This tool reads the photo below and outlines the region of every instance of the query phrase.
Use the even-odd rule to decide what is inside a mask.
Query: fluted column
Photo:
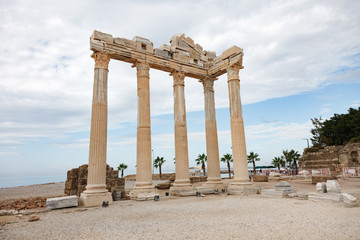
[[[92,107],[91,123],[90,140],[89,155],[88,176],[86,190],[81,194],[80,203],[85,206],[100,206],[104,200],[111,201],[111,195],[106,188],[106,162],[107,140],[107,87],[108,65],[110,58],[108,55],[101,52],[95,52],[91,55],[95,61]]]
[[[211,186],[215,184],[222,184],[221,180],[220,169],[218,142],[217,129],[215,107],[214,90],[213,86],[216,79],[211,77],[207,77],[201,80],[204,90],[205,116],[206,140],[207,161],[208,173],[206,185]],[[216,188],[221,188],[221,185]]]
[[[130,196],[135,199],[139,193],[149,193],[155,190],[152,184],[152,170],[151,147],[151,132],[150,109],[150,103],[149,72],[150,67],[147,63],[141,62],[137,62],[133,65],[137,70],[137,104],[138,108],[137,127],[137,157],[136,180],[135,188],[131,191]]]
[[[232,148],[233,156],[234,178],[234,184],[239,183],[245,183],[249,182],[246,147],[245,139],[244,126],[240,94],[240,87],[239,70],[242,66],[233,65],[235,66],[230,66],[227,70],[228,84],[229,94],[230,110],[231,130]]]
[[[190,185],[189,171],[188,148],[187,130],[186,117],[186,112],[184,90],[184,81],[185,75],[181,72],[176,72],[172,74],[173,78],[174,107],[174,120],[175,128],[174,126],[175,134],[175,152],[176,174],[176,179],[173,185]]]

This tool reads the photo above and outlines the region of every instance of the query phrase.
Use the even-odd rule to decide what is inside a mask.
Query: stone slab
[[[154,54],[160,56],[171,59],[171,54],[167,51],[160,49],[156,48],[155,50],[154,48]]]
[[[78,205],[78,196],[73,195],[73,196],[60,197],[54,198],[48,198],[46,201],[46,209],[58,209],[72,207],[77,207]]]
[[[342,202],[342,198],[343,200],[342,194],[338,193],[324,193],[310,192],[312,193],[308,193],[308,199],[311,200],[318,200],[327,201],[338,202]]]
[[[231,195],[254,195],[259,193],[259,189],[257,187],[253,187],[252,184],[230,184],[228,187],[228,194]]]

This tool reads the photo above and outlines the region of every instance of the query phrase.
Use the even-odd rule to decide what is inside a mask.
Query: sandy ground
[[[343,203],[263,197],[261,195],[249,196],[211,195],[204,197],[166,197],[161,194],[160,202],[150,201],[143,202],[131,201],[122,201],[116,202],[107,208],[74,208],[55,210],[37,214],[41,219],[36,222],[27,222],[29,216],[23,216],[13,217],[11,224],[0,227],[0,239],[308,239],[360,239],[360,207],[354,208],[346,208]],[[342,191],[360,196],[360,180],[340,180]],[[294,186],[298,192],[315,191],[315,186],[308,180],[287,181]],[[267,183],[254,183],[263,188],[272,188],[277,182],[269,182]],[[1,195],[8,194],[1,188]],[[13,197],[17,195],[8,188]],[[35,185],[47,188],[49,185]],[[53,188],[60,187],[56,183]]]

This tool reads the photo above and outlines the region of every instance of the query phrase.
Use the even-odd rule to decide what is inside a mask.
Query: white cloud
[[[116,37],[131,38],[138,35],[148,38],[153,41],[156,47],[168,42],[172,34],[185,33],[206,49],[216,51],[218,54],[235,44],[245,49],[244,69],[240,71],[242,101],[246,104],[312,91],[335,82],[359,81],[360,24],[359,1],[237,1],[219,2],[211,1],[76,1],[0,1],[0,33],[2,37],[0,48],[0,70],[2,78],[0,82],[0,150],[8,145],[4,141],[12,141],[12,147],[20,145],[24,142],[24,138],[43,137],[55,139],[66,133],[89,131],[90,121],[93,73],[93,61],[90,57],[89,37],[94,29],[113,34]],[[109,76],[109,129],[119,128],[123,122],[136,121],[136,74],[129,64],[111,60]],[[173,110],[172,81],[170,75],[151,69],[151,115],[171,114]],[[201,84],[190,78],[186,80],[186,106],[188,111],[203,110],[203,97]],[[222,76],[215,84],[216,108],[228,107],[228,98],[226,76]],[[288,130],[300,135],[300,126],[273,126],[273,128],[284,134]],[[266,133],[266,128],[261,131],[250,127],[248,131],[258,137]],[[203,136],[189,135],[189,139],[203,139]],[[274,133],[274,137],[282,137],[283,135]],[[128,144],[122,140],[117,144]]]

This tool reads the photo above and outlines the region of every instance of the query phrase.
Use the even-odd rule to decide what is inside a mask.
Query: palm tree
[[[197,165],[201,165],[200,164],[202,165],[202,169],[205,177],[206,173],[205,167],[206,169],[205,163],[207,160],[207,156],[203,153],[204,154],[199,154],[197,159],[195,159]]]
[[[301,156],[298,152],[292,149],[293,150],[287,151],[289,150],[285,150],[283,151],[283,155],[285,159],[285,160],[291,168],[294,167],[296,169],[298,169],[297,164],[297,160],[298,162]]]
[[[254,175],[256,174],[255,165],[255,161],[259,161],[261,159],[257,156],[260,156],[256,153],[252,152],[251,151],[247,157],[248,159],[248,163],[252,163],[253,164],[254,174]]]
[[[162,157],[157,156],[157,157],[154,161],[153,165],[155,168],[159,168],[160,178],[161,179],[162,179],[162,175],[161,166],[167,161]]]
[[[282,156],[280,157],[274,157],[272,161],[272,164],[276,167],[278,168],[280,174],[280,167],[285,165],[284,157]]]
[[[118,167],[119,172],[121,169],[121,178],[123,178],[125,168],[126,170],[128,166],[126,164],[122,163],[118,166]]]
[[[222,162],[226,162],[227,164],[229,176],[229,180],[231,177],[230,162],[233,162],[233,159],[231,154],[224,154],[222,158],[221,159]]]

